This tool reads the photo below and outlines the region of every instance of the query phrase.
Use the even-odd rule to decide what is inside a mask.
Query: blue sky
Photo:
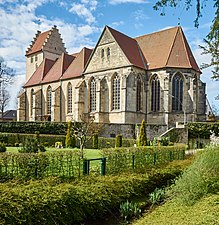
[[[0,54],[5,60],[9,66],[15,69],[17,74],[14,84],[11,88],[12,98],[8,108],[15,108],[16,97],[24,82],[25,66],[25,51],[30,44],[37,30],[44,31],[50,29],[53,25],[57,25],[63,39],[68,52],[71,53],[78,51],[84,46],[89,47],[94,47],[105,25],[110,26],[126,34],[131,37],[134,37],[164,29],[170,27],[181,25],[183,29],[195,57],[199,65],[210,60],[210,56],[202,55],[199,46],[203,44],[203,39],[208,33],[214,16],[213,1],[209,0],[206,7],[203,10],[203,15],[201,19],[199,28],[194,28],[195,10],[195,6],[192,7],[190,11],[187,12],[183,4],[178,7],[169,9],[165,9],[166,16],[160,16],[161,11],[154,11],[153,6],[156,0],[103,0],[99,1],[95,0],[40,0],[36,1],[28,0],[0,0]],[[207,95],[210,102],[218,106],[219,102],[214,100],[214,96],[218,95],[217,82],[211,80],[211,69],[206,69],[201,76],[203,81],[207,83]]]

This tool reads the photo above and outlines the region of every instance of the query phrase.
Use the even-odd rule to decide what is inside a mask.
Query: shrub
[[[116,138],[116,143],[115,147],[117,148],[118,147],[122,147],[122,135],[117,135]]]
[[[6,147],[4,143],[0,143],[0,152],[6,152]]]
[[[147,146],[147,140],[146,129],[145,120],[143,119],[141,124],[140,131],[138,139],[138,146]]]
[[[171,172],[163,171],[161,176],[161,170],[160,173],[156,173],[149,177],[148,174],[124,174],[121,176],[89,177],[74,181],[63,182],[63,180],[51,178],[35,181],[30,181],[24,184],[13,183],[0,185],[0,191],[1,195],[0,202],[0,220],[2,224],[8,224],[13,225],[20,224],[22,225],[31,224],[35,225],[40,224],[44,225],[61,224],[81,224],[86,220],[102,218],[110,211],[117,210],[122,202],[132,199],[134,197],[139,197],[144,196],[152,191],[157,186],[161,186],[158,182],[160,177],[166,177],[166,182],[167,184]],[[139,212],[137,206],[135,211]]]
[[[23,144],[21,149],[17,150],[21,153],[33,153],[44,152],[46,151],[45,147],[41,144],[34,138],[26,138]]]
[[[76,140],[74,135],[73,137],[72,130],[72,123],[70,120],[68,123],[68,128],[66,136],[65,143],[66,148],[71,148],[69,147],[74,148],[76,145]]]
[[[219,181],[218,183],[219,175],[219,148],[209,147],[199,153],[193,164],[189,167],[177,181],[171,190],[171,196],[176,196],[179,201],[189,205],[193,204],[202,197],[209,193],[213,192],[217,192],[219,189]]]
[[[94,134],[92,138],[93,138],[93,149],[98,149],[98,134]]]

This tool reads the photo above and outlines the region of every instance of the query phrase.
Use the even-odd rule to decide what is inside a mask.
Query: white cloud
[[[90,24],[95,22],[95,18],[92,14],[91,11],[96,9],[96,5],[92,6],[92,10],[89,10],[85,4],[76,4],[74,3],[69,11],[70,12],[78,15],[80,18],[85,19],[86,22]]]
[[[124,21],[115,21],[117,22],[114,22],[110,25],[114,28],[116,28],[124,24]]]
[[[109,3],[114,5],[126,3],[136,3],[140,4],[144,3],[148,3],[148,1],[146,0],[109,0]]]
[[[92,47],[96,44],[88,37],[93,33],[99,32],[99,28],[90,24],[91,21],[95,21],[95,18],[91,16],[89,20],[87,16],[85,24],[77,25],[72,23],[68,23],[58,18],[49,19],[45,16],[36,14],[36,10],[40,6],[49,2],[55,1],[57,0],[38,0],[37,2],[30,0],[26,0],[21,3],[17,4],[13,0],[11,5],[9,1],[5,2],[0,0],[0,40],[0,54],[4,59],[8,66],[16,70],[16,74],[15,79],[10,89],[11,99],[8,108],[15,108],[17,95],[25,81],[25,52],[28,46],[29,46],[35,35],[37,30],[45,31],[50,29],[55,24],[59,29],[68,52],[71,53],[81,50],[83,46]],[[82,0],[86,6],[91,11],[96,9],[97,1],[90,1]],[[65,1],[58,5],[64,8],[67,6]]]

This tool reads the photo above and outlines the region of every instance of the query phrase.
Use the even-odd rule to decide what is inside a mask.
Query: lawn
[[[210,194],[193,205],[189,206],[182,205],[179,203],[173,201],[169,201],[165,204],[157,208],[150,213],[146,213],[142,218],[132,223],[132,225],[200,225],[198,224],[207,225],[214,225],[219,224],[219,193],[217,194]]]
[[[83,157],[90,159],[96,158],[100,158],[101,157],[100,152],[100,150],[94,149],[86,149],[84,150],[85,156]],[[75,149],[64,148],[60,149],[56,148],[46,148],[47,151],[45,151],[50,153],[56,151],[72,151]],[[7,152],[18,153],[18,151],[19,147],[7,147]]]

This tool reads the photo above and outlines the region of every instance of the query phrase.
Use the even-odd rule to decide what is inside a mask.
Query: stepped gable
[[[58,30],[56,25],[55,25],[51,28],[52,29],[44,32],[42,34],[41,31],[37,31],[37,33],[33,39],[32,43],[31,44],[27,50],[26,52],[26,56],[31,55],[31,54],[39,52],[46,49],[50,51],[51,51],[50,46],[52,44],[49,44],[50,38],[52,39],[52,35],[54,38],[55,36],[58,37],[57,35],[59,35],[59,43],[60,45],[60,42],[63,47],[61,50],[61,52],[63,52],[67,53],[65,48],[64,45],[62,38],[60,37],[59,30]],[[60,53],[60,48],[59,50],[55,48],[55,51],[53,48],[51,52]],[[47,44],[48,42],[48,46]]]
[[[39,85],[48,72],[52,67],[54,65],[55,61],[48,59],[44,59],[42,63],[40,65],[36,70],[34,73],[26,83],[24,86],[24,87],[28,87],[36,85]]]
[[[55,63],[49,71],[44,78],[41,83],[49,83],[57,81],[60,79],[75,58],[74,56],[66,54],[67,53],[62,53],[62,55],[57,59]]]
[[[181,27],[175,27],[168,29],[149,34],[138,37],[135,38],[139,45],[148,63],[148,69],[155,69],[167,67],[186,68],[191,68],[199,72],[201,72],[195,60],[187,41],[184,35]]]
[[[142,54],[141,49],[140,49],[136,40],[110,27],[106,26],[109,30],[120,47],[124,53],[131,64],[137,67],[139,67],[145,69],[147,64],[145,56]]]
[[[84,70],[90,56],[92,52],[92,49],[84,48],[78,53],[73,54],[73,55],[75,58],[71,64],[63,75],[61,79],[68,79],[81,76]]]
[[[40,31],[37,31],[37,33],[30,46],[27,50],[26,52],[26,56],[40,51],[42,50],[44,43],[45,45],[46,40],[49,36],[49,35],[51,32],[51,30],[41,33]]]

